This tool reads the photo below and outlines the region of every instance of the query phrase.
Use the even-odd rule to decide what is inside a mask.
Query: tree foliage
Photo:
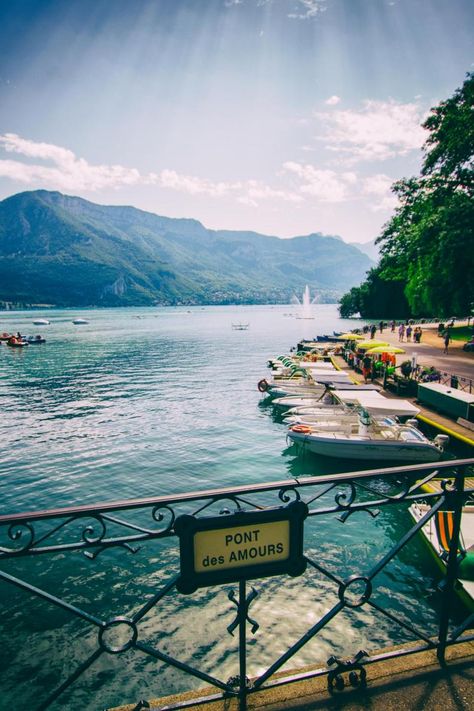
[[[362,316],[369,318],[395,316],[445,316],[470,314],[474,303],[474,287],[472,278],[474,263],[474,200],[474,73],[469,73],[463,85],[453,96],[432,109],[423,126],[430,133],[423,148],[424,158],[420,176],[400,180],[391,188],[399,200],[399,205],[376,242],[380,244],[381,258],[379,265],[369,273],[366,282],[345,295],[341,301],[340,312],[346,316],[359,311]]]

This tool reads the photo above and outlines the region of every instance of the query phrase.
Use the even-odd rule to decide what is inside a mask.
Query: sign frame
[[[209,517],[198,517],[187,514],[181,515],[176,519],[174,528],[180,542],[180,575],[176,583],[177,590],[184,594],[192,594],[197,588],[286,574],[295,577],[305,573],[307,561],[303,553],[303,545],[304,521],[308,513],[308,505],[299,500],[284,506],[260,510],[244,511]],[[259,562],[217,570],[196,571],[195,567],[194,538],[196,533],[217,531],[255,525],[287,521],[289,525],[289,554],[287,558],[267,563]]]

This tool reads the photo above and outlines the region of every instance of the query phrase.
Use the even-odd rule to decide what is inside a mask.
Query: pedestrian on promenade
[[[444,339],[444,349],[443,353],[448,355],[448,348],[451,341],[451,338],[449,328],[445,330]]]
[[[372,373],[372,358],[368,355],[366,354],[363,359],[362,362],[362,373],[364,378],[364,382],[367,383],[368,379],[368,378]]]
[[[395,332],[395,328],[396,324],[395,320],[392,320],[391,323],[391,332]]]
[[[373,340],[376,332],[376,327],[373,323],[370,329],[370,338]]]
[[[406,338],[407,342],[411,342],[412,329],[411,325],[408,325],[406,329]]]
[[[381,334],[383,331],[384,325],[383,321],[380,321],[379,324],[379,328]]]
[[[405,333],[405,325],[402,323],[401,323],[398,330],[399,337],[399,341],[402,342],[403,342]]]

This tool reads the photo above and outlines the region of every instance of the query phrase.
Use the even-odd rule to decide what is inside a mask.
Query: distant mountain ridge
[[[360,251],[368,256],[375,263],[377,263],[379,259],[380,253],[379,247],[376,243],[376,239],[370,240],[372,241],[361,243],[352,243],[353,246],[357,247]]]
[[[225,303],[288,303],[293,292],[301,293],[306,284],[325,301],[361,283],[373,262],[357,248],[343,242],[340,238],[314,234],[285,239],[244,231],[209,230],[196,220],[163,217],[128,206],[105,206],[56,192],[38,190],[14,195],[0,202],[0,300],[33,305],[38,303],[62,306],[98,306]]]

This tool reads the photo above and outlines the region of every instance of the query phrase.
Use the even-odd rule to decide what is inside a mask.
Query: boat
[[[232,329],[235,330],[248,330],[250,324],[248,323],[232,323]]]
[[[6,345],[13,348],[22,348],[28,345],[29,345],[28,342],[22,339],[15,336],[11,336],[6,342]]]
[[[331,430],[323,426],[299,424],[291,425],[287,436],[291,441],[304,445],[305,449],[316,454],[345,459],[423,462],[440,460],[450,438],[445,435],[437,435],[432,442],[415,426],[416,421],[412,420],[404,424],[387,424],[374,419],[367,411],[362,409],[357,420],[343,420]]]
[[[90,322],[85,319],[81,318],[77,318],[72,321],[72,323],[75,325],[82,325],[87,324]]]
[[[35,336],[32,335],[24,336],[23,339],[25,341],[29,344],[41,344],[46,343],[46,339],[40,335],[39,334]]]
[[[358,390],[354,389],[350,391],[346,388],[337,388],[332,391],[332,395],[335,401],[355,405],[359,405],[372,413],[380,412],[391,413],[403,418],[413,418],[420,412],[419,408],[409,401],[405,399],[393,398],[389,398],[376,391],[369,392],[366,386],[359,386]]]
[[[325,383],[325,388],[320,393],[294,392],[293,394],[273,399],[271,405],[281,410],[287,410],[295,408],[307,407],[317,407],[322,403],[334,405],[342,402],[334,397],[333,393],[335,392],[331,387],[331,383]],[[393,401],[380,395],[380,399],[373,402],[371,400],[366,408],[370,413],[377,414],[380,410],[380,414],[391,414],[398,415],[397,409],[399,405],[397,401]],[[363,385],[359,385],[351,383],[346,384],[338,382],[336,385],[338,389],[337,392],[344,392],[348,391],[352,395],[355,390],[358,395],[351,397],[357,404],[357,398],[361,397],[364,391],[370,395],[375,394],[377,396],[379,387],[371,384]],[[409,403],[408,404],[410,408],[407,414],[404,407],[401,413],[402,416],[409,416],[420,411]]]
[[[46,319],[37,319],[33,321],[34,326],[35,325],[50,325],[50,321]]]
[[[462,602],[474,613],[474,504],[468,503],[462,510],[460,537],[458,580],[456,591]],[[439,509],[421,528],[420,532],[441,569],[445,572],[446,568],[450,541],[450,535],[453,529],[453,511]],[[418,522],[429,512],[431,507],[427,504],[416,501],[408,509],[413,521]],[[430,485],[436,482],[433,479]]]
[[[356,397],[346,402],[341,399],[334,398],[334,390],[332,393],[318,402],[312,401],[308,398],[300,397],[297,403],[298,398],[289,396],[278,400],[273,400],[272,404],[282,410],[286,410],[285,416],[309,416],[313,414],[318,414],[324,400],[326,405],[341,409],[348,408],[353,409],[359,407],[361,404]],[[391,399],[385,397],[381,395],[377,398],[369,398],[363,399],[365,391],[358,394],[359,400],[364,400],[364,407],[372,416],[392,416],[404,420],[414,417],[421,411],[407,400]],[[367,392],[367,396],[373,393]],[[296,402],[292,406],[291,402]]]

